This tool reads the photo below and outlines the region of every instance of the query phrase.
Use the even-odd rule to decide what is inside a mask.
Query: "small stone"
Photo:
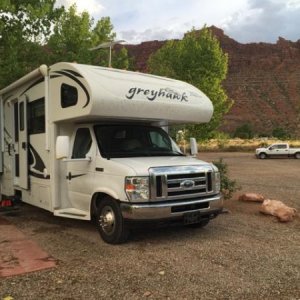
[[[160,275],[162,276],[165,275],[165,271],[160,271],[159,274]]]
[[[149,297],[152,293],[150,291],[146,291],[143,295],[145,297]]]

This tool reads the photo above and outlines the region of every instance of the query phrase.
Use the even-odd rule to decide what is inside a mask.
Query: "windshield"
[[[107,158],[134,157],[159,156],[181,156],[183,155],[178,147],[175,143],[164,130],[158,127],[133,125],[95,125],[94,129],[97,141],[102,157]]]

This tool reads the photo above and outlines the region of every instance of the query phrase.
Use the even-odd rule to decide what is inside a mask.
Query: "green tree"
[[[186,34],[182,40],[178,41],[169,41],[164,46],[151,56],[148,62],[148,68],[151,73],[169,77],[185,81],[195,86],[204,92],[211,100],[214,106],[214,113],[212,119],[209,123],[205,124],[190,125],[186,126],[189,136],[193,135],[197,138],[201,139],[210,138],[221,123],[223,115],[230,109],[232,102],[227,96],[221,84],[226,77],[228,65],[228,57],[221,49],[218,41],[209,29],[205,27],[198,31],[194,29]]]
[[[117,33],[113,32],[113,26],[109,17],[103,17],[98,21],[96,25],[93,29],[92,32],[93,36],[92,41],[93,39],[93,45],[96,46],[104,42],[112,41],[116,38],[116,34]]]
[[[103,17],[97,22],[95,27],[93,27],[94,21],[86,11],[79,13],[77,12],[76,5],[72,5],[68,10],[63,12],[59,21],[56,22],[54,28],[54,32],[51,36],[48,43],[49,51],[50,49],[52,63],[62,61],[74,62],[104,66],[108,66],[108,53],[109,49],[101,49],[90,51],[90,49],[97,46],[102,43],[112,41],[115,39],[116,35],[113,31],[113,26],[109,17]],[[115,68],[128,69],[128,57],[126,48],[122,48],[118,51],[112,51],[112,63]]]
[[[61,10],[54,8],[55,0],[29,0],[25,1],[9,0],[2,0],[0,3],[0,88],[5,86],[22,76],[46,61],[47,57],[45,51],[40,45],[46,41],[50,33],[53,21],[59,17]]]
[[[274,130],[272,132],[272,136],[279,139],[283,139],[282,140],[291,138],[291,136],[285,129],[281,127],[276,127],[278,128],[274,128]]]
[[[63,12],[59,20],[55,23],[54,27],[53,32],[49,39],[48,46],[51,54],[51,58],[52,62],[66,61],[71,62],[86,63],[90,63],[91,59],[91,53],[88,49],[92,47],[92,37],[93,39],[91,28],[93,21],[87,12],[77,13],[76,5],[72,5],[68,10]]]
[[[252,139],[254,136],[253,130],[251,125],[248,123],[246,123],[236,128],[234,135],[234,137],[237,137],[243,139]]]
[[[102,17],[97,23],[95,27],[92,31],[93,36],[92,41],[93,39],[93,46],[97,46],[103,43],[107,42],[114,41],[116,37],[116,33],[113,30],[113,26],[109,17]],[[119,69],[128,69],[130,65],[130,61],[126,47],[122,47],[118,46],[116,50],[112,50],[112,67]],[[92,63],[98,65],[107,67],[108,65],[109,48],[105,48],[103,49],[99,49],[93,52],[93,56]]]
[[[112,67],[119,69],[122,69],[127,70],[129,67],[129,63],[128,52],[126,48],[124,47],[123,47],[118,51],[113,51],[112,58]]]

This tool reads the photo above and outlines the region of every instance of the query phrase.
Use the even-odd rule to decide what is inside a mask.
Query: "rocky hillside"
[[[276,44],[262,43],[241,44],[225,35],[223,31],[215,27],[211,27],[212,31],[218,39],[223,50],[229,54],[229,70],[227,78],[224,84],[228,96],[234,100],[234,104],[229,113],[225,116],[221,129],[229,133],[233,133],[236,128],[246,123],[250,123],[255,133],[260,134],[271,134],[274,129],[279,128],[284,128],[287,132],[300,137],[300,39],[296,42],[288,41],[280,37]],[[136,69],[140,71],[147,72],[147,61],[150,55],[160,48],[166,42],[162,41],[151,41],[149,42],[144,42],[138,45],[128,45],[126,46],[130,55],[134,57]]]

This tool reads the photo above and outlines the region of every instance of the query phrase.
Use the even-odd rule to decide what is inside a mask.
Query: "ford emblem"
[[[195,182],[192,180],[184,180],[180,185],[182,188],[187,189],[193,188],[195,186]]]

